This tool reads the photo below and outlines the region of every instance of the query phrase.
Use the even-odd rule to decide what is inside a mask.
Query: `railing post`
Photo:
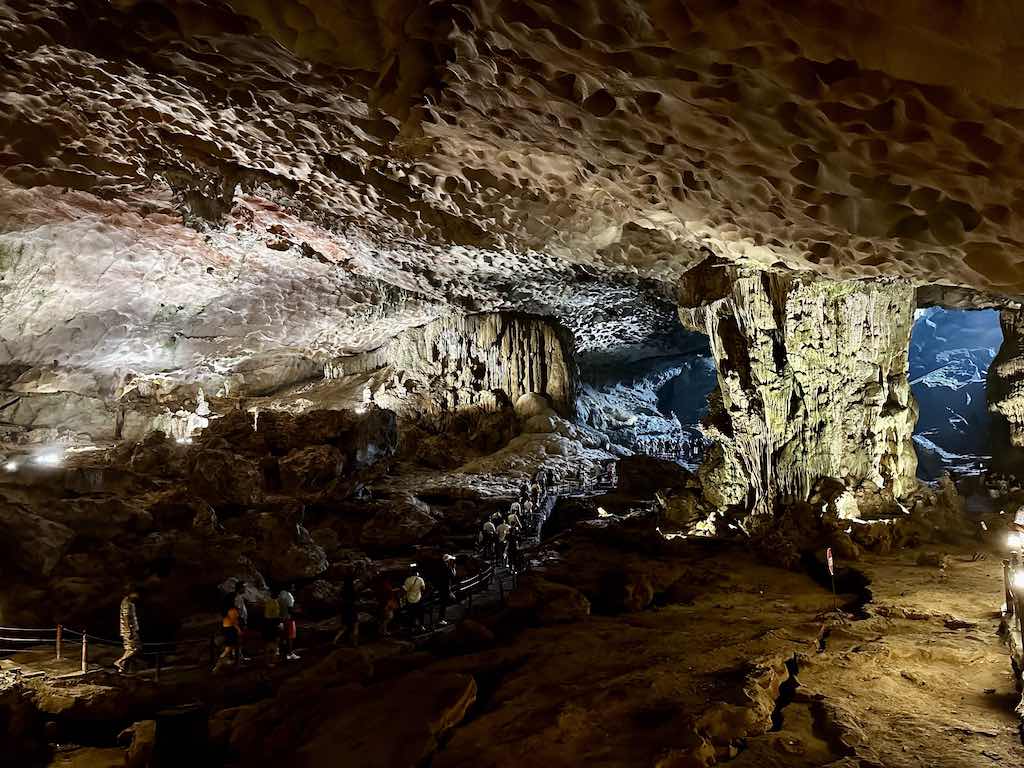
[[[1010,562],[1008,559],[1002,559],[1003,570],[1004,592],[1005,610],[1007,615],[1014,614],[1014,602],[1010,587],[1010,578],[1009,574]]]
[[[58,623],[56,629],[56,660],[61,662],[62,658],[62,625]]]
[[[83,626],[82,636],[81,653],[81,671],[83,674],[87,672],[88,655],[88,647],[86,630]]]

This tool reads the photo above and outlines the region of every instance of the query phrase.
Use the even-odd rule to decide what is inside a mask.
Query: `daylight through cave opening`
[[[929,307],[917,311],[910,343],[910,380],[912,392],[918,404],[919,414],[913,438],[918,459],[918,477],[923,480],[935,480],[947,472],[955,476],[979,474],[987,469],[993,452],[992,416],[989,411],[986,391],[989,369],[1003,341],[998,312],[990,309],[976,310]]]

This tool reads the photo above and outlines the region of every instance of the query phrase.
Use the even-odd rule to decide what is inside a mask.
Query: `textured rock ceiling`
[[[665,330],[666,307],[679,276],[707,250],[728,258],[848,277],[884,274],[1008,295],[1024,293],[1021,179],[1024,101],[1015,76],[1024,64],[1017,7],[1011,2],[646,1],[233,0],[229,2],[101,0],[0,0],[0,364],[86,369],[102,389],[130,372],[217,384],[262,356],[287,354],[312,363],[289,367],[297,377],[322,358],[372,348],[402,329],[431,320],[451,305],[470,310],[505,308],[555,314],[576,330],[584,351],[634,346]]]

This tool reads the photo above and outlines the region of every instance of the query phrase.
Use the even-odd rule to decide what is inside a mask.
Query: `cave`
[[[993,452],[999,450],[993,430],[987,395],[988,370],[1003,342],[998,312],[990,309],[970,310],[930,307],[918,311],[911,336],[910,363],[911,390],[918,405],[918,420],[913,434],[918,457],[918,477],[933,482],[945,473],[957,475],[977,475],[989,470]]]
[[[1011,3],[888,3],[487,0],[1,0],[0,22],[0,765],[21,768],[261,768],[470,768],[610,766],[628,768],[820,768],[1023,765],[1024,608],[1024,216],[1018,8]]]

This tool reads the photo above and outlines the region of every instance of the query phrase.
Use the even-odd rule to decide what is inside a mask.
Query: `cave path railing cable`
[[[58,623],[55,627],[40,627],[30,628],[7,626],[0,626],[0,653],[22,653],[36,650],[41,646],[53,646],[55,655],[55,661],[60,662],[70,658],[69,652],[80,657],[80,670],[84,675],[88,670],[90,647],[95,646],[120,648],[124,645],[123,640],[116,640],[88,633],[86,629],[77,630]],[[139,655],[155,659],[155,672],[158,679],[163,663],[167,657],[175,655],[185,648],[209,645],[210,640],[201,638],[141,643]]]

